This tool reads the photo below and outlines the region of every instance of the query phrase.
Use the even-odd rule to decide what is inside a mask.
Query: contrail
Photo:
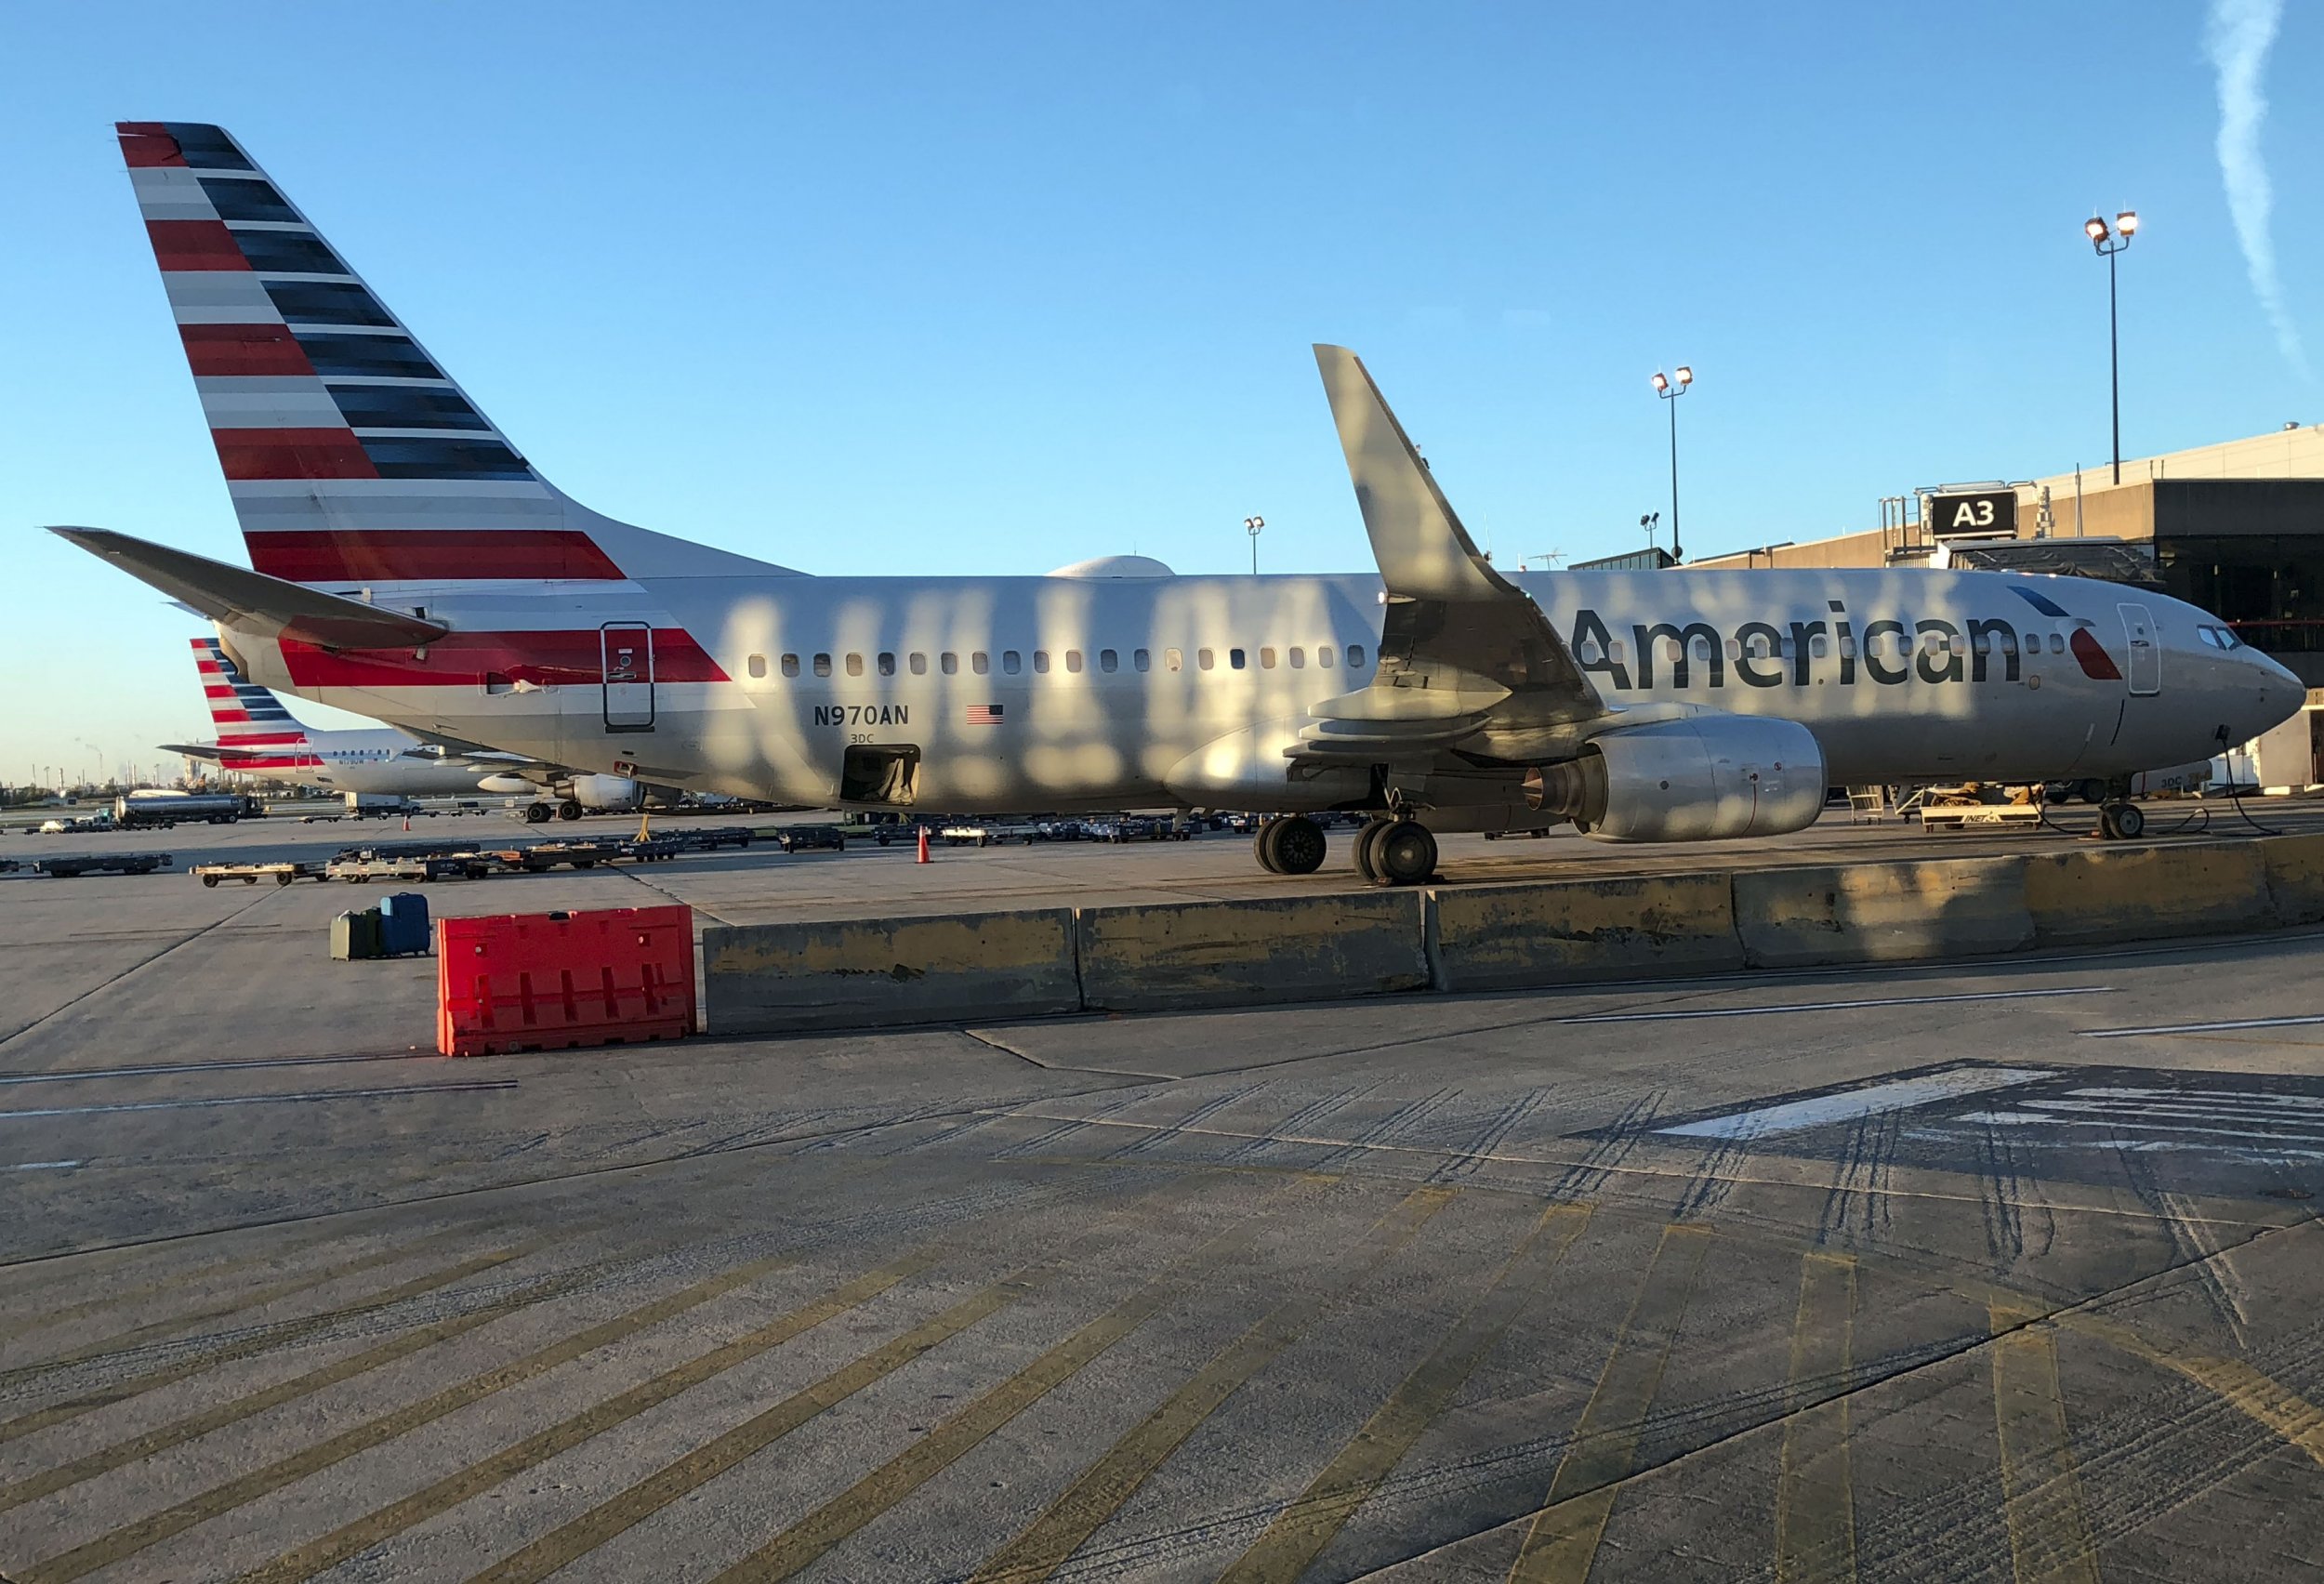
[[[2283,356],[2304,376],[2309,371],[2300,336],[2286,302],[2271,238],[2272,186],[2260,149],[2260,134],[2268,106],[2262,86],[2263,71],[2282,20],[2283,0],[2212,0],[2204,47],[2216,71],[2221,114],[2216,148],[2231,215],[2255,294],[2272,323]]]

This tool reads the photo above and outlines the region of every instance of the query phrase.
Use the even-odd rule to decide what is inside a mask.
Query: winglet
[[[1379,568],[1391,596],[1455,601],[1487,599],[1517,592],[1480,554],[1356,354],[1344,348],[1318,343],[1314,349]]]
[[[285,637],[336,649],[386,649],[423,646],[450,630],[440,624],[105,530],[84,527],[52,527],[54,533],[226,627],[265,637]]]

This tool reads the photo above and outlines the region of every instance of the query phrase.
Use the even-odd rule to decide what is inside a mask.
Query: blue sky
[[[1664,7],[1222,5],[314,7],[14,6],[0,14],[0,97],[20,244],[0,250],[5,563],[40,681],[11,691],[0,779],[161,760],[151,746],[205,727],[184,642],[200,626],[35,526],[93,522],[233,560],[242,547],[109,127],[118,118],[224,123],[538,466],[599,510],[817,572],[1027,573],[1133,547],[1191,573],[1248,567],[1244,517],[1262,512],[1268,570],[1352,570],[1368,558],[1306,346],[1337,339],[1361,350],[1474,533],[1506,561],[1556,548],[1573,560],[1641,547],[1638,515],[1668,508],[1667,431],[1646,376],[1683,361],[1698,373],[1679,414],[1686,547],[1698,553],[1876,525],[1879,497],[1936,482],[2044,473],[2106,458],[2105,273],[2078,231],[2093,208],[2138,207],[2146,226],[2123,264],[2123,445],[2134,455],[2324,418],[2317,383],[2287,356],[2246,274],[2213,148],[2221,113],[2198,4]],[[2324,17],[2295,7],[2266,65],[2265,156],[2291,327],[2324,350],[2315,166]]]

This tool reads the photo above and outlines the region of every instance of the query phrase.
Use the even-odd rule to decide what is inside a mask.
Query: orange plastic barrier
[[[698,1032],[698,1002],[691,907],[672,905],[539,915],[441,918],[436,922],[439,977],[439,1050],[447,1056],[468,1056],[679,1037]]]

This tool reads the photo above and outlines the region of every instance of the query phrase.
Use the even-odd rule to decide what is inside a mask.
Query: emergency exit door
[[[2155,624],[2146,606],[2137,603],[2121,603],[2118,608],[2125,628],[2128,661],[2126,671],[2129,693],[2133,695],[2151,695],[2159,693],[2161,651],[2157,640]]]
[[[656,721],[652,628],[643,622],[605,623],[601,629],[603,724],[608,732],[652,732]]]

